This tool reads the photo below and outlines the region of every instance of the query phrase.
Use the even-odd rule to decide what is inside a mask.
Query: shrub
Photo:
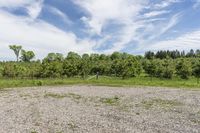
[[[176,66],[176,74],[182,78],[183,79],[189,79],[189,77],[192,73],[191,64],[190,62],[185,60],[186,59],[182,59],[179,61],[178,62]]]

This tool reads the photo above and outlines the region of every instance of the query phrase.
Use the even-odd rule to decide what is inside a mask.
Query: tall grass
[[[197,79],[195,78],[190,78],[189,80],[185,80],[177,78],[173,78],[172,80],[163,79],[144,77],[139,77],[121,80],[123,79],[115,77],[100,76],[98,80],[94,79],[96,78],[86,79],[84,80],[80,78],[74,78],[54,79],[0,79],[0,89],[5,88],[21,87],[40,86],[45,86],[64,85],[92,85],[111,86],[155,86],[166,87],[185,88],[193,88],[200,89],[200,84],[197,83]]]

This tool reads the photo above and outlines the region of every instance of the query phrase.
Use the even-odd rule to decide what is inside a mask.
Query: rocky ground
[[[180,89],[159,88],[151,87],[138,87],[132,88],[108,87],[86,86],[66,86],[64,87],[38,87],[26,88],[8,89],[0,90],[0,133],[71,133],[75,132],[88,133],[200,133],[200,91],[196,91]]]

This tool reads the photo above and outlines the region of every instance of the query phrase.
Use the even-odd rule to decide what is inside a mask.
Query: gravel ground
[[[122,88],[118,87],[108,87],[86,86],[69,86],[65,87],[40,87],[24,88],[1,90],[0,93],[0,133],[77,133],[137,133],[200,133],[200,91],[197,91],[178,89],[160,88],[148,87]]]

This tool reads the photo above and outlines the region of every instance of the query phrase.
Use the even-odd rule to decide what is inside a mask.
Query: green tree
[[[90,59],[89,55],[87,54],[83,54],[82,57],[82,59],[80,63],[80,71],[79,69],[81,77],[84,79],[88,76],[91,70]]]
[[[21,57],[20,57],[23,62],[30,62],[35,56],[34,52],[33,51],[29,51],[21,50]]]
[[[168,59],[165,59],[163,65],[162,70],[161,68],[162,72],[162,76],[163,78],[172,79],[173,76],[175,72],[174,62],[173,64],[172,60]]]
[[[3,69],[3,65],[4,64],[0,63],[0,78],[3,77],[3,71],[4,67]]]
[[[42,77],[47,78],[47,77],[50,78],[58,78],[62,77],[63,73],[63,63],[58,61],[52,61],[50,62],[43,62],[42,65],[41,73]]]
[[[155,55],[154,52],[148,51],[149,52],[145,52],[145,58],[149,59],[153,59]]]
[[[3,77],[14,78],[17,76],[16,66],[17,68],[16,64],[12,63],[7,63],[4,65],[3,72]]]
[[[152,80],[152,77],[161,77],[162,73],[162,62],[159,60],[154,60],[156,59],[152,60],[149,61],[149,59],[145,64],[144,68],[145,72],[151,77]]]
[[[19,55],[22,48],[22,46],[12,45],[10,45],[9,48],[14,51],[14,52],[16,56],[17,62],[19,61]]]
[[[123,79],[127,77],[134,77],[138,76],[141,72],[142,68],[141,69],[141,65],[135,57],[129,56],[131,57],[129,57],[125,60],[122,61],[123,65],[122,63],[122,72],[121,74]]]
[[[193,73],[194,75],[197,79],[197,83],[199,83],[200,73],[200,61],[198,61],[195,65],[193,69]]]
[[[63,71],[64,75],[66,75],[68,77],[73,77],[78,75],[79,73],[81,62],[81,56],[76,53],[73,52],[69,52],[67,56],[64,61],[63,67]]]
[[[48,57],[45,57],[43,61],[51,62],[54,61],[61,61],[59,62],[64,61],[64,58],[62,54],[60,53],[50,53],[46,56]]]
[[[130,77],[134,77],[140,74],[142,69],[141,66],[141,65],[137,59],[133,56],[130,56],[125,59],[117,59],[113,60],[113,62],[111,66],[111,72],[115,74],[117,76],[119,76],[123,78],[124,79]]]
[[[182,59],[180,60],[179,60],[176,66],[176,74],[179,76],[183,79],[189,79],[189,77],[192,73],[191,63],[188,61],[185,60],[187,59]]]

